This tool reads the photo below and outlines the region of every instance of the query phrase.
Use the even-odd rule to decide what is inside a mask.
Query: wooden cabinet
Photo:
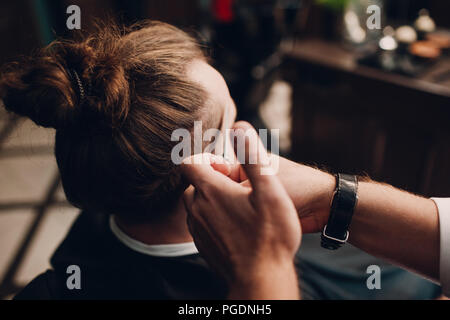
[[[295,160],[323,167],[335,172],[339,171],[361,174],[367,174],[374,179],[387,182],[410,191],[430,196],[450,196],[450,86],[434,83],[425,77],[417,79],[409,78],[358,65],[353,55],[336,45],[316,40],[298,41],[291,50],[287,51],[287,57],[283,67],[285,78],[293,84],[293,105],[292,156]]]

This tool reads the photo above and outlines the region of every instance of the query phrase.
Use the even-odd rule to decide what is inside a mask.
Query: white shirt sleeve
[[[440,282],[443,290],[443,294],[450,297],[450,198],[431,198],[436,203],[438,210],[439,214],[440,236]]]

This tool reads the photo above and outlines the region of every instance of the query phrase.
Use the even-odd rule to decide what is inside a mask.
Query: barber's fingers
[[[240,183],[248,179],[245,173],[245,172],[239,162],[238,162],[235,158],[233,162],[226,162],[225,164],[221,163],[221,164],[212,163],[211,165],[215,170],[220,172],[235,182]]]
[[[231,171],[231,165],[225,161],[222,157],[207,153],[193,155],[183,160],[180,168],[184,181],[191,185],[184,191],[183,199],[185,206],[189,214],[198,194],[202,195],[213,192],[214,196],[217,197],[218,190],[221,191],[234,187],[235,182],[227,177]]]
[[[212,158],[211,167],[215,170],[221,173],[226,176],[230,177],[230,176],[232,173],[234,168],[233,168],[232,164],[229,163],[224,159],[223,158],[220,160],[216,158]]]
[[[240,121],[236,123],[234,127],[235,147],[237,156],[252,186],[253,190],[257,193],[261,193],[265,194],[279,191],[284,189],[271,167],[270,164],[270,159],[264,146],[255,129],[247,122]]]
[[[207,153],[203,153],[201,154],[197,154],[184,159],[180,166],[181,172],[185,180],[190,184],[197,188],[200,188],[205,185],[216,184],[228,179],[223,175],[229,175],[230,169],[226,163],[217,156]]]

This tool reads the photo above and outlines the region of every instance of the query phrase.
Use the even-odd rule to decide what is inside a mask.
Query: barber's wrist
[[[229,281],[239,283],[251,281],[254,279],[258,280],[269,272],[269,274],[272,270],[287,269],[293,264],[295,254],[296,253],[282,247],[277,247],[277,248],[272,255],[269,251],[256,253],[251,258],[250,256],[246,259],[242,257],[233,266],[233,271]]]
[[[327,223],[330,215],[331,205],[336,185],[336,180],[334,175],[325,172],[317,169],[316,168],[314,184],[309,187],[312,189],[313,196],[305,203],[302,197],[298,197],[297,201],[293,201],[300,215],[300,219],[306,217],[313,216],[315,221],[315,227],[313,232],[321,232]]]
[[[322,230],[328,222],[331,209],[332,200],[333,198],[336,187],[336,180],[335,176],[328,173],[326,173],[326,178],[324,178],[322,189],[319,200],[317,204],[319,206],[318,210],[319,214],[320,230]]]
[[[300,296],[298,286],[298,282],[293,259],[280,261],[270,260],[266,259],[265,261],[261,261],[257,266],[249,268],[242,272],[239,272],[229,283],[229,299],[298,299]]]

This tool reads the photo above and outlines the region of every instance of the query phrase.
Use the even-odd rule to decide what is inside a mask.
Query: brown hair
[[[85,210],[119,214],[130,219],[151,219],[168,210],[180,196],[183,188],[177,169],[170,159],[171,150],[175,142],[169,140],[174,129],[181,128],[192,130],[194,121],[198,120],[207,99],[201,87],[188,79],[185,68],[188,63],[195,59],[206,59],[195,40],[184,32],[165,23],[153,21],[139,24],[129,28],[119,28],[109,24],[81,41],[56,41],[25,61],[8,65],[1,74],[0,95],[7,110],[31,118],[37,125],[56,128],[55,153],[66,196],[71,203]],[[69,70],[76,70],[87,96],[83,100],[77,83]]]

